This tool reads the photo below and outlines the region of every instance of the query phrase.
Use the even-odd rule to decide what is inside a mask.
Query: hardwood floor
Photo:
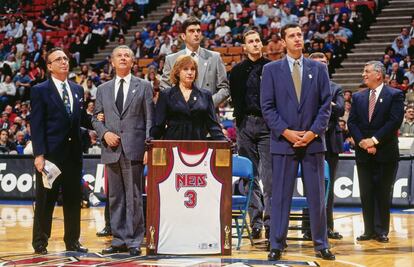
[[[355,238],[363,232],[362,217],[360,213],[350,210],[335,212],[335,228],[344,236],[344,240],[331,240],[332,250],[336,255],[337,260],[333,262],[325,261],[314,257],[312,242],[306,241],[288,241],[288,248],[281,260],[286,261],[292,261],[286,266],[295,266],[304,265],[304,262],[316,262],[321,266],[398,266],[405,267],[414,266],[414,213],[401,211],[393,213],[391,218],[390,243],[384,244],[374,241],[357,242]],[[33,209],[31,205],[10,205],[0,205],[0,266],[5,263],[4,259],[10,260],[32,255],[33,251],[31,245]],[[81,225],[82,233],[80,242],[92,252],[99,252],[110,243],[111,238],[98,238],[95,234],[104,227],[104,216],[103,207],[82,209],[82,220]],[[50,253],[65,251],[63,239],[63,216],[61,207],[56,207],[53,222],[52,235],[50,239],[48,249]],[[232,259],[248,259],[267,260],[264,242],[259,240],[255,246],[251,247],[248,240],[244,240],[242,247],[240,251],[233,250]],[[298,232],[291,231],[288,236],[301,236]],[[249,264],[248,266],[257,266],[254,264]],[[245,266],[247,265],[233,265],[237,266]],[[236,240],[234,238],[233,246]]]

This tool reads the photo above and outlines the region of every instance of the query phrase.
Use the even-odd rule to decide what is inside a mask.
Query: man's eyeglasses
[[[59,57],[51,61],[49,61],[49,64],[56,62],[61,63],[70,61],[69,60],[69,58],[65,57]]]

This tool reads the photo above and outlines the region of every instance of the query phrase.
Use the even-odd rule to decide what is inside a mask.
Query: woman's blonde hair
[[[196,61],[189,55],[182,55],[177,58],[177,59],[174,65],[170,74],[170,80],[173,85],[177,85],[179,82],[179,76],[180,72],[183,68],[187,66],[192,65],[195,67],[195,79],[193,80],[196,80],[198,76],[198,66]]]

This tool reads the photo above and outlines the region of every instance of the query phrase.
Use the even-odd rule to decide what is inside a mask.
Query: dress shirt
[[[118,76],[116,76],[115,81],[115,98],[114,100],[116,101],[117,94],[121,83],[120,80],[122,79],[124,80],[123,85],[123,105],[124,107],[125,103],[130,85],[131,81],[131,74],[128,74],[128,75],[122,78]]]
[[[73,112],[73,96],[71,90],[71,89],[67,80],[67,79],[64,81],[59,80],[52,76],[52,79],[55,85],[62,100],[63,102],[63,92],[62,83],[65,83],[66,85],[66,89],[68,93],[70,103],[70,107],[72,114]],[[80,96],[78,97],[82,97],[84,96]]]
[[[302,76],[303,70],[303,55],[298,59],[294,59],[288,55],[286,55],[288,62],[291,74],[293,71],[293,65],[295,61],[299,61],[300,72],[301,80],[303,76],[303,74]]]

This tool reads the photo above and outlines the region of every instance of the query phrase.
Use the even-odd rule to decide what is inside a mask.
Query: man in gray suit
[[[101,160],[106,166],[108,178],[111,228],[113,236],[112,245],[101,252],[105,254],[109,254],[129,251],[130,255],[136,256],[141,254],[140,246],[143,240],[144,232],[144,219],[143,215],[141,179],[143,170],[143,164],[146,160],[145,147],[145,139],[149,137],[149,131],[152,125],[152,114],[153,110],[152,91],[150,83],[131,75],[131,69],[133,65],[134,57],[132,50],[127,46],[121,45],[114,49],[111,56],[116,75],[112,80],[99,86],[97,92],[96,105],[92,122],[102,142],[102,151]],[[98,119],[98,115],[104,113],[105,121]]]
[[[186,48],[176,53],[167,56],[166,58],[160,85],[161,90],[171,87],[170,79],[170,73],[177,58],[181,55],[190,55],[198,62],[198,77],[196,81],[196,87],[208,90],[212,93],[214,105],[216,107],[227,99],[230,95],[229,85],[225,67],[218,52],[208,50],[201,47],[199,47],[203,37],[200,25],[200,21],[195,17],[191,17],[182,24],[182,29],[181,38],[185,41]]]

